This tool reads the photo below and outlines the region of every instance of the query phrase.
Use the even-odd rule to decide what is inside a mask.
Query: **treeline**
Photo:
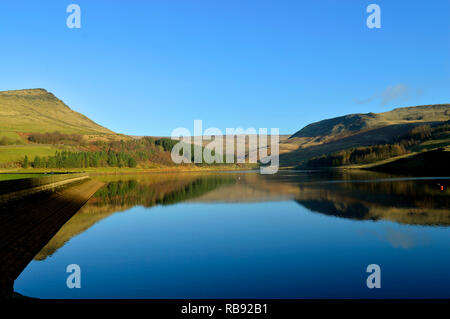
[[[308,167],[326,167],[347,165],[354,164],[364,164],[371,163],[392,157],[402,155],[407,153],[405,147],[399,144],[387,144],[385,145],[379,145],[363,147],[354,148],[347,150],[339,151],[331,154],[313,158],[306,162]]]
[[[27,156],[25,156],[22,167],[26,168],[30,165],[34,168],[77,168],[100,167],[136,167],[137,163],[135,159],[126,153],[110,151],[106,152],[105,151],[99,152],[76,152],[65,151],[61,152],[56,152],[54,156],[44,157],[35,156],[34,160],[30,164]]]
[[[171,155],[172,148],[180,141],[167,138],[162,138],[144,137],[137,139],[106,141],[99,140],[91,142],[86,142],[81,135],[73,134],[65,134],[57,132],[51,133],[34,133],[28,137],[29,142],[44,144],[69,144],[80,146],[78,151],[69,151],[57,152],[54,156],[44,157],[36,156],[34,159],[25,157],[22,162],[22,167],[45,168],[76,168],[99,167],[135,167],[139,165],[142,167],[150,167],[156,164],[167,166],[175,165],[172,160]],[[195,149],[200,149],[203,155],[204,147],[190,144],[189,145],[191,152],[191,162],[194,162]],[[196,165],[207,165],[204,159],[202,163],[196,163]]]
[[[433,127],[429,125],[421,125],[412,129],[407,133],[398,137],[394,138],[390,144],[378,145],[353,148],[336,152],[330,154],[312,158],[306,162],[306,166],[311,167],[329,167],[356,164],[367,164],[387,159],[391,157],[398,156],[408,153],[412,147],[425,141],[429,140],[446,138],[450,137],[450,120],[440,125]]]
[[[22,162],[22,167],[45,168],[77,168],[100,167],[135,167],[139,164],[154,163],[168,165],[172,164],[170,154],[166,153],[170,151],[177,142],[170,139],[156,139],[149,137],[145,137],[140,139],[113,141],[96,141],[89,143],[86,148],[90,151],[71,152],[71,151],[56,152],[54,156],[44,157],[37,156],[33,159],[26,156]],[[71,144],[69,142],[81,145],[84,141],[81,135],[73,134],[64,134],[57,132],[52,133],[39,133],[30,135],[28,139],[34,143],[53,144]]]
[[[180,141],[167,138],[161,138],[157,139],[152,137],[143,137],[143,138],[124,141],[112,141],[108,142],[98,141],[94,142],[94,145],[101,150],[112,150],[129,154],[133,157],[140,163],[156,163],[166,165],[173,165],[171,157],[171,152],[173,148]],[[194,153],[194,148],[203,148],[200,146],[191,145],[191,156],[193,161]]]
[[[14,140],[14,139],[3,136],[0,140],[0,145],[19,145],[24,143],[18,139]]]
[[[28,139],[30,142],[42,144],[72,144],[81,145],[83,142],[83,136],[78,134],[65,134],[57,131],[52,133],[34,133],[28,136]]]
[[[95,149],[95,151],[111,151],[122,152],[128,154],[137,161],[156,161],[160,160],[167,161],[167,156],[164,160],[161,156],[157,156],[161,151],[170,153],[174,146],[180,141],[167,138],[163,138],[143,137],[139,139],[108,141],[97,140],[89,143],[85,141],[82,135],[76,134],[65,134],[57,131],[52,133],[34,133],[28,136],[28,140],[33,143],[44,144],[67,144],[72,145],[85,146],[90,149]],[[202,152],[204,148],[201,146],[196,146],[192,145],[191,147],[192,161],[195,148],[201,148]]]
[[[164,151],[171,152],[174,146],[179,143],[180,141],[167,138],[160,138],[162,139],[157,139],[153,141],[155,145],[161,146],[162,147]],[[204,154],[205,147],[200,145],[190,144],[189,143],[190,148],[191,162],[194,163],[195,157],[195,153],[196,151],[202,154]],[[207,164],[205,160],[204,156],[202,156],[202,163],[198,163],[196,164],[203,165]],[[222,162],[225,163],[226,159],[226,158],[225,154],[222,154]],[[216,154],[214,150],[211,151],[211,156],[215,157],[215,153]]]
[[[139,140],[104,142],[96,142],[96,147],[99,151],[86,151],[76,152],[68,151],[56,152],[54,156],[45,157],[35,156],[33,160],[25,156],[22,162],[22,167],[25,168],[31,167],[36,168],[78,168],[101,167],[128,167],[135,168],[138,164],[157,163],[167,165],[173,165],[170,153],[174,145],[179,142],[169,139],[163,139],[143,138]],[[191,145],[191,156],[193,162],[194,154],[194,148],[203,148],[199,146]]]
[[[160,139],[154,140],[155,145],[160,145],[164,150],[165,151],[171,152],[173,148],[179,141],[166,138],[164,138]]]
[[[428,140],[437,139],[441,139],[446,138],[450,136],[450,120],[440,125],[433,127],[429,125],[421,125],[416,127],[411,130],[406,134],[398,137],[394,139],[394,142],[398,143],[402,145],[407,148],[409,148],[413,146]]]

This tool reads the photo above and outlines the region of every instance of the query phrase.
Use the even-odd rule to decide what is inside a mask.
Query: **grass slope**
[[[70,108],[52,94],[43,89],[29,89],[25,90],[4,91],[0,92],[0,135],[13,134],[16,132],[50,132],[59,131],[63,133],[92,134],[115,134],[115,133],[99,125],[83,115],[70,109]]]
[[[431,105],[397,108],[391,111],[380,113],[352,114],[324,120],[310,124],[305,127],[291,136],[291,138],[296,137],[337,137],[360,132],[363,130],[370,129],[398,124],[436,122],[446,121],[450,119],[450,104],[439,104],[437,105]]]
[[[34,159],[35,156],[45,157],[54,155],[56,151],[68,150],[72,150],[74,148],[69,146],[38,145],[14,145],[10,146],[0,146],[0,163],[12,163],[24,160],[25,155],[27,155],[30,161]]]
[[[383,113],[353,114],[325,120],[310,124],[294,134],[288,139],[280,143],[280,161],[282,166],[292,166],[321,155],[356,147],[388,143],[394,138],[406,133],[416,126],[427,124],[431,126],[440,124],[450,119],[450,104],[441,104],[399,108]],[[428,149],[448,145],[445,140],[434,143],[430,141],[428,147],[423,147]]]

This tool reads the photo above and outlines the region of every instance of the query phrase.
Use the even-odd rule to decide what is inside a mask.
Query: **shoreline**
[[[234,164],[229,166],[219,165],[208,167],[195,167],[182,166],[166,167],[144,168],[118,168],[114,167],[94,168],[83,169],[81,168],[59,169],[45,169],[41,168],[37,169],[31,168],[24,169],[20,168],[8,169],[0,169],[0,174],[47,174],[52,173],[59,174],[66,173],[64,174],[85,173],[97,175],[98,174],[126,174],[131,173],[176,172],[191,172],[214,171],[227,171],[250,170],[258,170],[260,166],[251,165],[237,166]]]

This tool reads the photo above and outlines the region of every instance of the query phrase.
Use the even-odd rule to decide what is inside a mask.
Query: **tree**
[[[114,167],[118,165],[118,162],[116,154],[110,151],[108,155],[108,164],[109,166],[113,166]]]
[[[130,157],[128,162],[128,166],[132,168],[133,168],[137,166],[137,163],[135,159],[131,157]]]
[[[35,156],[32,166],[35,168],[39,168],[41,164],[41,161],[39,156]]]
[[[25,154],[25,156],[22,167],[24,168],[28,168],[29,164],[29,161],[27,156]]]

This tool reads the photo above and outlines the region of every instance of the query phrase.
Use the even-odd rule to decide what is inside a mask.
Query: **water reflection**
[[[424,179],[392,178],[386,175],[363,172],[289,172],[265,176],[252,172],[227,172],[176,174],[151,174],[135,176],[105,176],[93,177],[106,184],[56,234],[25,268],[14,284],[15,291],[28,296],[48,298],[348,298],[450,297],[450,279],[447,274],[450,266],[449,244],[450,205],[446,178]],[[383,288],[376,291],[366,288],[366,266],[375,262],[383,268]],[[79,264],[83,272],[83,289],[67,289],[65,268],[72,263]]]
[[[300,194],[295,198],[297,202],[312,211],[335,216],[360,220],[388,220],[404,224],[448,226],[450,222],[450,198],[446,191],[440,191],[440,185],[446,185],[447,180],[385,180],[372,182],[360,181],[333,183],[322,183],[300,186]]]
[[[183,202],[190,203],[245,203],[293,201],[313,212],[331,216],[357,220],[387,220],[402,224],[408,224],[432,226],[450,226],[450,198],[447,192],[448,179],[389,179],[389,176],[371,172],[330,172],[324,173],[296,172],[283,172],[274,176],[262,175],[255,173],[224,172],[223,173],[158,174],[131,176],[97,177],[107,185],[99,190],[80,211],[67,222],[64,226],[36,256],[35,260],[43,260],[55,252],[73,237],[85,231],[98,222],[115,213],[125,211],[135,206],[142,206],[148,208],[158,205],[170,205]],[[410,234],[396,233],[392,230],[383,236],[396,245],[405,247],[414,244]]]
[[[368,230],[361,231],[361,235],[365,236],[366,235],[373,237],[384,242],[388,242],[392,247],[396,248],[409,249],[420,246],[425,246],[430,243],[430,238],[425,234],[424,234],[417,229],[398,229],[390,226],[386,226],[380,229]]]

